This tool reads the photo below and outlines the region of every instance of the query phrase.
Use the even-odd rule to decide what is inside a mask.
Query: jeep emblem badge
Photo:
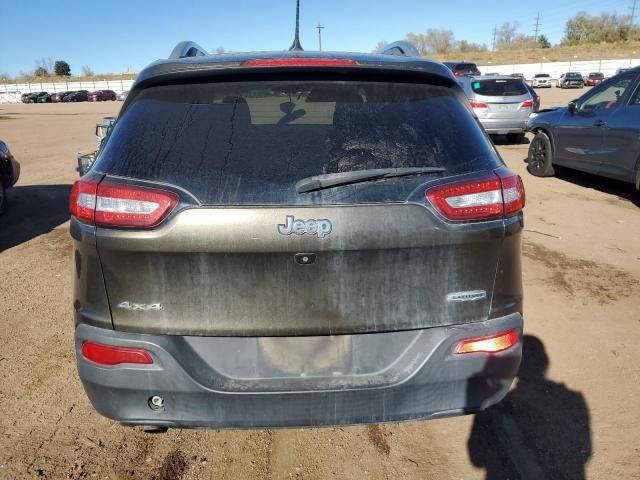
[[[304,221],[305,220],[296,219],[291,215],[287,215],[285,224],[278,224],[278,232],[283,235],[288,235],[293,234],[300,235],[309,234],[317,236],[319,238],[323,238],[332,232],[332,224],[330,220],[326,219],[311,219]]]

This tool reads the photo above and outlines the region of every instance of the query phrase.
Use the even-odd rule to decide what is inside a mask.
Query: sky
[[[80,74],[83,66],[87,66],[97,73],[137,72],[153,61],[167,57],[178,41],[193,40],[210,52],[219,47],[235,51],[278,50],[287,49],[292,42],[295,17],[295,0],[237,0],[233,1],[169,0],[103,1],[99,2],[68,0],[54,7],[50,2],[26,0],[20,3],[2,0],[2,37],[0,41],[0,72],[14,76],[20,73],[33,71],[38,59],[66,60],[71,66],[72,74]],[[403,39],[407,32],[423,32],[429,28],[443,28],[453,30],[456,38],[491,45],[493,26],[508,21],[519,21],[521,33],[532,34],[536,17],[540,13],[540,32],[556,43],[562,39],[566,20],[580,10],[593,14],[611,10],[628,16],[632,0],[563,0],[559,2],[484,1],[474,0],[439,1],[415,0],[301,0],[301,44],[307,50],[318,50],[318,22],[326,27],[322,32],[323,50],[371,52],[380,40],[392,41]]]

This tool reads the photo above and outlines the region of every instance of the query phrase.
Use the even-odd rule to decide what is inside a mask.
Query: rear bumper
[[[528,119],[528,115],[527,117],[517,118],[494,119],[480,118],[480,122],[487,133],[492,134],[498,134],[521,133],[525,132],[526,130]]]
[[[98,413],[125,424],[176,427],[272,427],[321,426],[396,421],[458,415],[482,410],[501,400],[507,392],[518,369],[521,357],[521,343],[503,352],[492,354],[477,353],[453,356],[453,347],[462,339],[490,335],[514,328],[522,337],[522,316],[516,313],[497,319],[463,325],[402,332],[316,337],[264,337],[260,338],[220,337],[191,337],[124,333],[81,324],[76,328],[75,341],[78,370],[86,392]],[[80,350],[86,341],[148,350],[155,361],[152,365],[121,365],[113,367],[100,366],[84,358]],[[316,356],[315,365],[304,365],[313,355],[306,342],[319,342],[319,346],[339,345],[330,351],[335,356],[324,365],[318,365],[327,355]],[[264,365],[264,347],[267,343],[278,348],[269,354],[285,361]],[[149,398],[155,395],[162,396],[166,404],[159,410],[150,409]],[[296,343],[304,343],[303,348],[296,351]]]

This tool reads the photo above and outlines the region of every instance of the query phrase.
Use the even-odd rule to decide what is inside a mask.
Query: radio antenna
[[[296,19],[295,34],[294,41],[290,48],[288,49],[291,51],[302,51],[304,50],[301,45],[300,43],[299,36],[299,18],[300,0],[296,0]]]

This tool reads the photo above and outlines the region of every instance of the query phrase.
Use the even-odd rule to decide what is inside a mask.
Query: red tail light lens
[[[107,180],[102,182],[98,187],[95,216],[95,222],[96,226],[136,227],[149,228],[157,225],[174,209],[178,202],[178,196],[174,193],[157,189],[115,183]]]
[[[175,193],[158,189],[118,183],[108,180],[99,183],[94,179],[81,179],[73,185],[70,203],[71,214],[80,220],[98,226],[111,227],[150,228],[157,225],[168,216],[178,203],[178,197]]]
[[[311,58],[285,58],[279,59],[277,58],[273,59],[262,59],[248,60],[241,63],[242,66],[255,67],[272,67],[295,66],[355,66],[359,64],[356,61],[348,59]]]
[[[532,108],[534,105],[532,100],[527,100],[523,102],[522,102],[520,106],[522,108]]]
[[[96,199],[96,194],[99,181],[99,177],[87,176],[75,182],[72,188],[70,198],[70,213],[79,220],[88,223],[93,223]]]
[[[454,354],[483,353],[496,353],[504,351],[514,346],[518,343],[518,336],[515,330],[511,330],[494,335],[474,338],[461,341],[454,347]]]
[[[464,73],[460,71],[454,71],[453,73],[455,77],[460,77],[464,76]]]
[[[510,172],[499,176],[502,184],[502,188],[504,205],[504,216],[508,217],[518,213],[525,207],[525,192],[523,183],[520,176]]]
[[[426,197],[446,219],[457,221],[473,221],[497,219],[517,214],[524,207],[525,201],[524,187],[519,176],[510,172],[505,172],[485,179],[442,185],[428,189],[425,193]]]
[[[471,99],[470,104],[473,109],[486,109],[489,107],[488,106],[485,102],[472,100]]]
[[[132,364],[153,364],[153,359],[147,350],[113,346],[91,342],[85,342],[82,346],[82,355],[87,359],[97,364],[111,366],[127,363]]]

